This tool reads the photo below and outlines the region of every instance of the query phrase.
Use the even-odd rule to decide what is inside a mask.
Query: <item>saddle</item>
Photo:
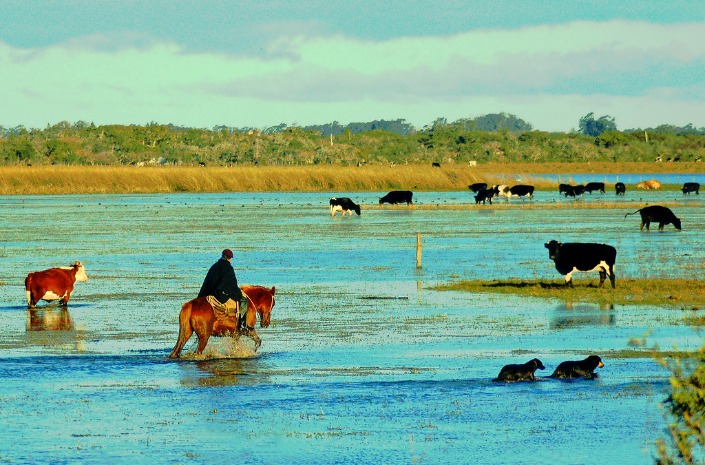
[[[242,320],[247,315],[248,301],[247,297],[244,294],[240,302],[239,313],[237,309],[229,309],[225,304],[220,302],[214,296],[208,295],[206,299],[213,309],[216,319],[221,320],[232,320],[234,319],[238,321]]]

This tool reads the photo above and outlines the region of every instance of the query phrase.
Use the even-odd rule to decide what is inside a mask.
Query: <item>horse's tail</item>
[[[642,209],[638,209],[637,211],[630,213],[625,214],[625,218],[630,215],[632,215],[640,212],[641,210]]]
[[[184,303],[181,309],[179,317],[179,333],[177,341],[172,351],[169,356],[171,358],[178,358],[184,346],[193,333],[193,329],[191,323],[192,302],[190,301]]]

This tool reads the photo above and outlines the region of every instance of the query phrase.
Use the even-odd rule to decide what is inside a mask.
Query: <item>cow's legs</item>
[[[599,270],[600,280],[598,286],[598,288],[602,287],[604,282],[606,278],[606,273],[603,268]]]
[[[614,273],[614,269],[613,266],[610,266],[609,272],[609,276],[611,284],[613,289],[617,287],[616,286],[615,282],[616,278]]]
[[[569,287],[573,287],[572,278],[572,271],[568,273],[567,273],[565,278],[565,282]]]
[[[663,231],[664,229],[665,224],[663,223],[659,223],[659,231]]]

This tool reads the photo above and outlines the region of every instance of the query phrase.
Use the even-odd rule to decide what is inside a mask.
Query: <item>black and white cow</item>
[[[615,185],[615,189],[616,195],[620,195],[624,196],[626,192],[626,188],[625,184],[621,182],[617,182]]]
[[[408,205],[413,204],[412,198],[414,194],[410,191],[392,191],[380,198],[379,203],[380,205],[385,203],[394,204],[405,203]]]
[[[700,184],[696,182],[686,182],[681,189],[681,190],[684,194],[688,194],[692,192],[695,192],[698,196],[699,192]]]
[[[500,195],[504,195],[508,201],[510,197],[523,197],[527,196],[531,200],[533,197],[534,190],[534,186],[528,185],[516,185],[503,192],[500,192]]]
[[[666,224],[673,224],[677,230],[681,230],[681,220],[675,216],[673,212],[669,208],[658,205],[653,205],[645,207],[634,212],[625,214],[625,218],[630,215],[640,213],[642,221],[641,223],[640,230],[643,230],[645,225],[648,232],[649,228],[651,222],[659,222],[659,229],[661,232]]]
[[[334,197],[330,199],[330,209],[331,217],[334,217],[336,212],[340,211],[343,218],[347,212],[351,217],[353,210],[359,217],[360,213],[360,206],[354,203],[351,199],[346,197],[338,198]]]
[[[561,243],[555,240],[552,240],[544,245],[549,251],[549,258],[554,261],[555,265],[557,271],[565,276],[566,283],[572,287],[572,274],[575,272],[587,272],[598,271],[600,275],[600,281],[598,287],[602,287],[606,277],[609,276],[613,288],[615,288],[615,281],[614,268],[616,257],[616,249],[610,245],[594,243]]]
[[[472,192],[476,193],[487,189],[487,183],[481,182],[479,183],[474,183],[468,186],[468,187]]]
[[[594,191],[598,191],[602,193],[605,193],[605,186],[604,182],[588,182],[585,186],[584,191],[590,193]]]

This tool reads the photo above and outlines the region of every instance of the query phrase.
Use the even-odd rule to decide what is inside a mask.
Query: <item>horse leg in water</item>
[[[262,342],[260,338],[257,334],[254,328],[252,328],[246,327],[241,330],[241,334],[243,334],[251,338],[255,343],[255,351],[260,347],[261,343]]]
[[[193,331],[190,320],[192,307],[190,302],[186,302],[182,307],[179,318],[179,323],[180,323],[178,339],[169,357],[172,358],[178,358],[186,343],[192,335]]]

